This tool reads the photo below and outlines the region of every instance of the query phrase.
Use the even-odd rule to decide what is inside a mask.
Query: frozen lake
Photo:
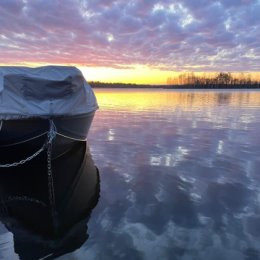
[[[147,90],[95,89],[100,108],[95,117],[89,136],[89,145],[94,159],[100,171],[101,181],[100,200],[89,221],[87,230],[89,237],[83,245],[73,252],[56,258],[66,260],[113,260],[117,259],[132,260],[220,260],[255,260],[260,259],[260,138],[260,91],[206,91]],[[0,260],[32,260],[36,258],[23,258],[16,253],[12,235],[0,222]]]

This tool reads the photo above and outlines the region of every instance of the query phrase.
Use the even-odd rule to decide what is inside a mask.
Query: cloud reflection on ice
[[[100,110],[97,114],[90,137],[92,152],[97,164],[102,166],[102,189],[101,200],[96,217],[92,222],[92,228],[95,232],[91,245],[86,245],[86,253],[92,252],[93,259],[170,259],[208,259],[258,259],[260,255],[260,248],[256,240],[260,235],[258,219],[260,219],[258,198],[260,193],[257,169],[260,165],[259,153],[260,141],[258,130],[260,123],[260,92],[223,92],[153,91],[131,90],[127,91],[117,90],[96,90],[97,97],[100,102]],[[111,129],[115,129],[112,141],[104,142]]]
[[[101,195],[100,200],[92,215],[88,228],[90,236],[88,240],[79,250],[59,258],[63,260],[75,259],[108,260],[120,259],[127,260],[137,259],[142,260],[172,259],[181,260],[260,260],[260,248],[259,244],[260,232],[260,178],[259,174],[260,164],[260,137],[259,133],[260,121],[260,92],[232,91],[202,91],[132,90],[107,90],[95,90],[100,108],[96,115],[89,137],[89,141],[93,157],[100,170],[101,180]]]

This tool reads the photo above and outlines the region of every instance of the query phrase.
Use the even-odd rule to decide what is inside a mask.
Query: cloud
[[[161,1],[155,0],[118,0],[114,1],[96,0],[37,0],[33,1],[21,0],[3,0],[0,7],[0,48],[1,54],[0,63],[14,63],[31,62],[75,64],[90,66],[100,66],[121,67],[142,64],[154,67],[163,67],[168,70],[184,70],[188,68],[215,70],[222,70],[221,62],[225,64],[228,70],[260,70],[260,51],[259,47],[260,37],[260,22],[259,18],[260,4],[259,0],[229,0],[213,1],[200,0],[196,1],[190,0]]]

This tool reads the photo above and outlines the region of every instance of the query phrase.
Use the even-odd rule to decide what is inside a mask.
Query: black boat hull
[[[0,201],[2,217],[10,217],[14,218],[27,227],[45,237],[54,238],[61,236],[72,226],[90,214],[92,208],[96,205],[99,195],[99,177],[98,170],[95,165],[92,158],[86,141],[77,141],[59,135],[51,142],[51,150],[46,146],[36,157],[30,156],[38,152],[48,137],[48,120],[40,120],[38,126],[33,128],[33,133],[28,139],[28,134],[21,132],[22,138],[18,133],[20,129],[16,129],[16,138],[9,137],[9,144],[2,135],[0,145],[0,164],[10,166],[0,168]],[[28,162],[20,163],[24,159],[29,157]],[[33,123],[37,125],[37,119]],[[19,162],[14,166],[13,162]]]

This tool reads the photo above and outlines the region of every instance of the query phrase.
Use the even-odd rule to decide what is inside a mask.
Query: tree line
[[[196,75],[192,72],[186,72],[188,73],[183,73],[175,77],[169,77],[167,80],[167,85],[174,87],[188,86],[192,87],[211,88],[260,88],[260,81],[258,80],[254,80],[252,79],[250,74],[241,73],[237,76],[236,76],[229,72],[220,72],[214,76],[198,76]]]
[[[89,83],[91,87],[96,88],[249,88],[260,89],[260,80],[252,78],[251,74],[247,73],[233,74],[229,72],[221,72],[214,74],[208,74],[204,73],[201,77],[192,72],[188,72],[186,73],[182,73],[177,76],[168,78],[166,84],[162,85],[139,84],[127,83],[115,83],[95,81],[90,81]]]
[[[93,88],[154,88],[159,87],[161,86],[157,86],[145,84],[141,84],[125,83],[114,83],[108,82],[92,81],[88,81],[89,85]]]

